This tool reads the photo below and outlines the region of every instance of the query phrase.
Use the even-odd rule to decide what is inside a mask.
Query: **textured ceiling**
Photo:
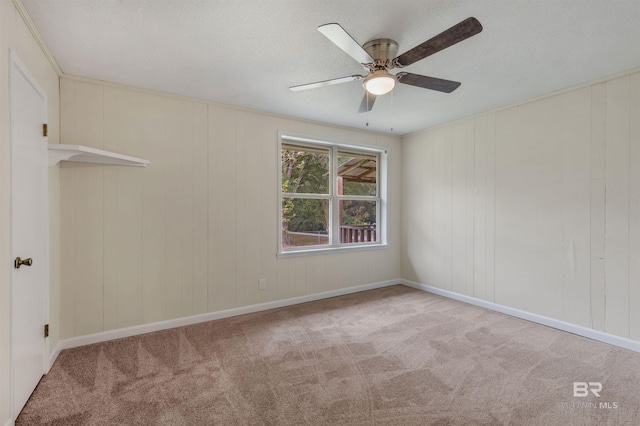
[[[369,129],[404,134],[470,115],[511,104],[640,66],[640,0],[532,0],[469,0],[465,1],[389,0],[21,0],[64,73],[178,94],[222,103],[359,128]],[[476,17],[485,29],[479,34],[402,70],[411,72],[463,82],[454,93],[446,94],[400,84],[392,93],[379,98],[369,115],[357,112],[364,91],[359,81],[299,92],[288,91],[289,86],[363,73],[363,68],[316,30],[319,25],[337,21],[361,44],[378,37],[397,40],[400,54],[470,16]]]

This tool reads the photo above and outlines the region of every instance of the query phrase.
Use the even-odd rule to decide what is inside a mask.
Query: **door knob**
[[[33,258],[22,259],[19,257],[17,257],[14,262],[14,266],[17,270],[18,269],[23,265],[27,266],[31,266],[33,262],[32,259]]]

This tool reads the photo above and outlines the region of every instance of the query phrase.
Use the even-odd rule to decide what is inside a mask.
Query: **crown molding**
[[[43,53],[56,73],[59,77],[63,75],[63,72],[49,48],[47,44],[29,15],[21,0],[12,0],[13,4],[37,43],[40,47]]]

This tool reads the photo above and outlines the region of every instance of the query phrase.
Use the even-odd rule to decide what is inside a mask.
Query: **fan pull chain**
[[[369,110],[370,112],[369,103],[369,94],[368,90],[365,89],[367,109],[366,114],[366,125],[368,128],[369,124]]]
[[[392,89],[391,94],[391,115],[390,113],[391,119],[391,124],[390,131],[394,132],[393,131],[394,117],[394,92]]]

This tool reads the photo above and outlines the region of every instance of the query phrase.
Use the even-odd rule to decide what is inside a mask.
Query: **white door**
[[[14,262],[12,278],[12,305],[13,415],[15,419],[45,372],[45,359],[46,347],[44,333],[48,284],[48,261],[47,256],[48,234],[48,181],[47,140],[43,135],[43,125],[46,121],[46,96],[42,90],[16,56],[12,53],[11,86],[12,177],[12,251]],[[18,257],[32,260],[32,265],[24,264],[17,268],[15,262]]]

